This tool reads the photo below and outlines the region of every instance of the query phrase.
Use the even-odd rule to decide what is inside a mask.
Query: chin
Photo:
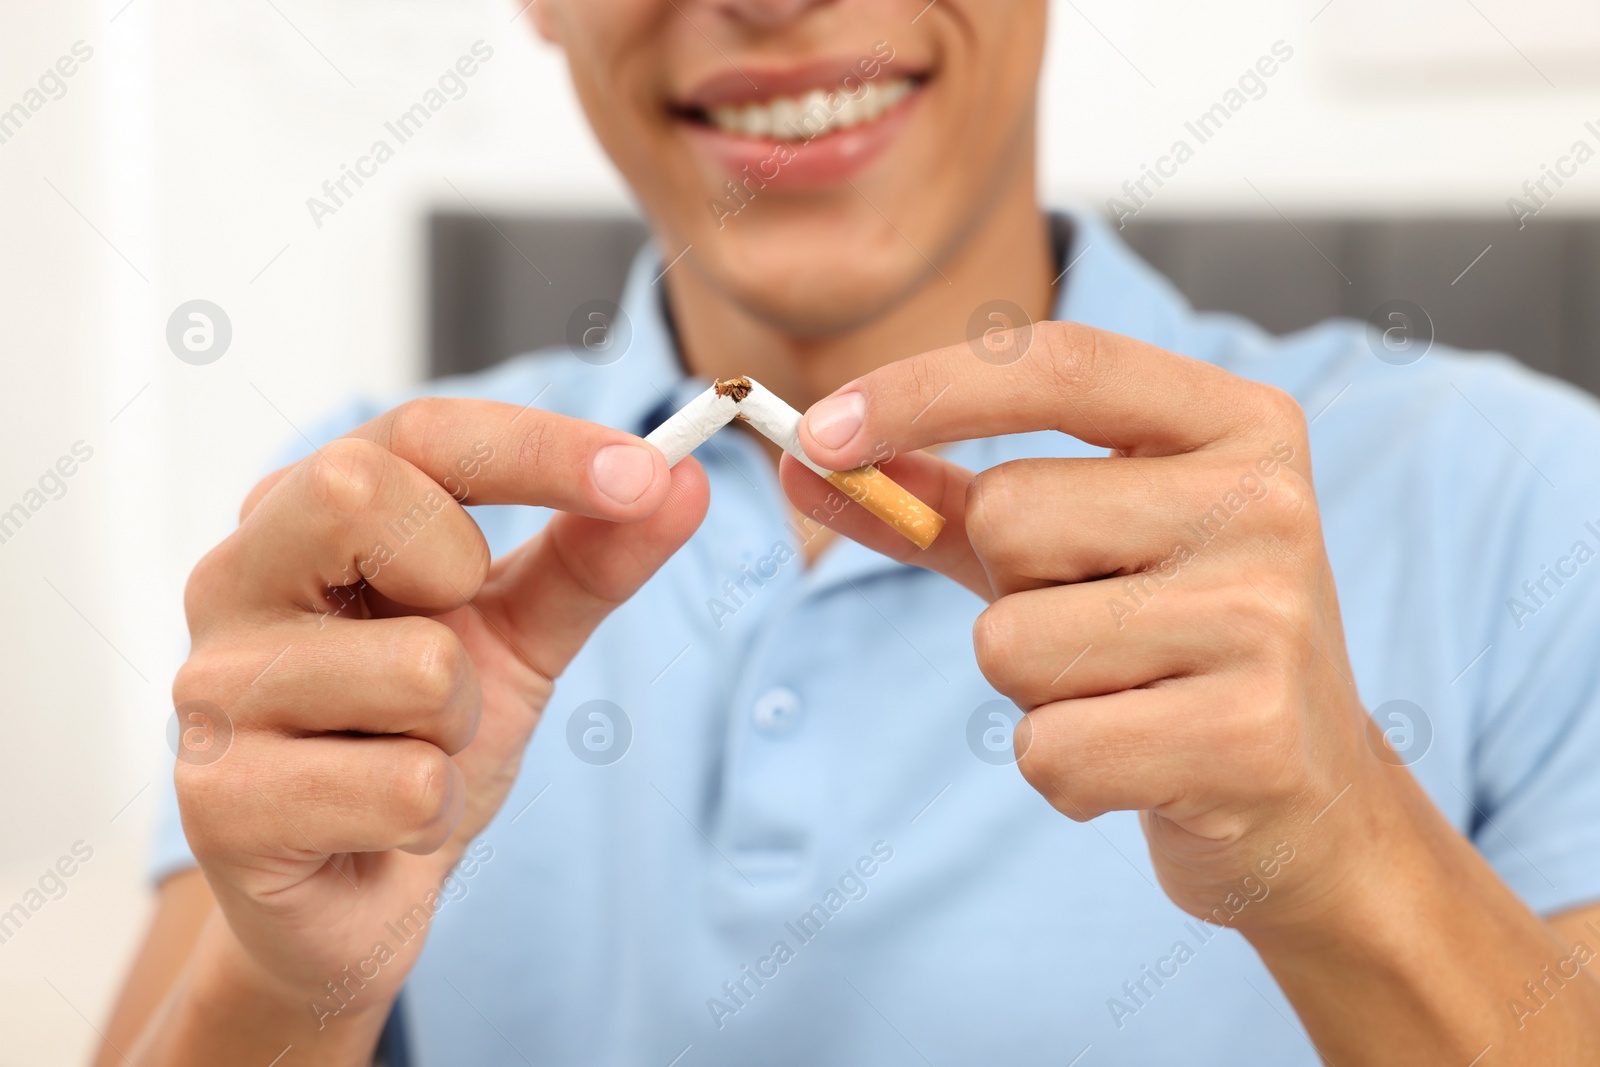
[[[784,225],[757,226],[752,218],[748,233],[713,232],[705,245],[696,245],[696,272],[710,287],[722,291],[746,312],[769,326],[794,337],[817,338],[848,332],[878,317],[924,281],[933,268],[875,215],[846,226],[828,225],[825,217],[801,218]]]

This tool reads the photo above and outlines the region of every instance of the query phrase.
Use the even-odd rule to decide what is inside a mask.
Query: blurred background
[[[585,129],[557,51],[535,40],[515,0],[106,0],[7,0],[0,46],[0,575],[5,736],[0,748],[0,919],[19,902],[27,915],[0,926],[0,1066],[75,1063],[88,1054],[147,914],[143,859],[168,761],[169,686],[185,645],[180,593],[192,563],[232,527],[238,503],[272,454],[347,395],[392,391],[439,366],[464,366],[505,355],[544,328],[527,315],[531,271],[580,254],[561,216],[629,216],[629,196]],[[1124,233],[1204,305],[1241,309],[1284,331],[1333,312],[1369,316],[1388,299],[1415,300],[1447,342],[1499,348],[1595,389],[1600,273],[1600,162],[1575,149],[1600,150],[1600,9],[1590,0],[1214,0],[1057,0],[1042,101],[1043,195],[1106,213],[1138,206]],[[478,42],[493,52],[464,88],[333,212],[314,218],[307,205]],[[1293,50],[1266,88],[1140,206],[1123,190],[1279,40]],[[207,300],[221,356],[201,365],[177,358],[167,336],[175,310]],[[60,857],[89,852],[70,879],[40,881]],[[602,259],[624,257],[636,235],[622,226]]]

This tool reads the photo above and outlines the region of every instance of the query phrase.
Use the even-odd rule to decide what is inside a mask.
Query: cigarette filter
[[[929,547],[944,527],[944,518],[876,468],[870,465],[839,473],[820,467],[805,454],[797,437],[802,414],[753,379],[742,377],[718,381],[675,413],[644,439],[663,452],[670,466],[675,465],[732,419],[739,417],[864,508],[924,550]]]

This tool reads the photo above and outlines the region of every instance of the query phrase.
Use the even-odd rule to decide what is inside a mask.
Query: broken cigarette
[[[930,547],[945,525],[944,518],[875,467],[870,465],[842,472],[829,471],[810,460],[800,445],[798,434],[802,414],[752,378],[718,380],[644,438],[664,454],[670,467],[678,463],[734,418],[741,419],[922,549]]]

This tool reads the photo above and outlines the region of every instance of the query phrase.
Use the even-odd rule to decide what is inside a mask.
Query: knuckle
[[[250,491],[240,505],[238,516],[238,523],[242,524],[266,496],[282,481],[285,471],[281,469],[261,479]]]
[[[210,605],[219,590],[225,590],[229,583],[228,572],[233,568],[237,532],[211,549],[197,561],[186,581],[183,596],[184,611],[192,634],[197,631],[210,613]]]
[[[919,407],[931,403],[938,393],[948,385],[939,385],[925,360],[913,358],[905,362],[905,369],[912,382],[912,394]]]
[[[377,436],[382,446],[393,452],[415,453],[418,446],[424,444],[427,436],[445,421],[444,399],[436,397],[418,397],[407,401],[390,410],[381,421]]]
[[[227,690],[234,673],[230,665],[218,654],[206,651],[194,651],[175,673],[172,688],[172,696],[175,707],[196,700],[205,700],[221,703],[219,699]]]
[[[1265,675],[1274,682],[1286,686],[1292,684],[1294,676],[1307,667],[1315,652],[1303,627],[1286,623],[1266,630],[1260,642],[1260,659],[1265,665]]]
[[[199,817],[217,813],[227,807],[228,793],[222,787],[222,776],[212,773],[210,767],[181,761],[174,763],[174,784],[180,809],[185,816],[185,830],[190,831],[190,821],[210,822]]]
[[[1320,532],[1320,516],[1315,493],[1310,483],[1293,470],[1282,470],[1268,497],[1275,528],[1297,540]]]
[[[1086,822],[1102,813],[1096,807],[1096,798],[1090,796],[1080,783],[1080,775],[1076,774],[1066,747],[1046,741],[1035,732],[1027,750],[1019,756],[1017,766],[1024,779],[1060,813],[1077,822]]]
[[[320,453],[303,461],[302,476],[305,485],[312,498],[336,514],[354,514],[370,509],[380,497],[391,455],[380,446],[366,439],[345,437],[324,445]]]
[[[1283,623],[1258,581],[1250,584],[1230,583],[1210,597],[1209,613],[1216,621],[1220,632],[1233,635],[1238,647],[1247,650],[1259,650],[1274,641],[1283,627]]]
[[[973,626],[973,640],[975,655],[979,668],[991,685],[1003,693],[1014,687],[1015,680],[1015,650],[1020,621],[1008,598],[1003,598],[988,606],[976,619]]]
[[[1064,813],[1069,810],[1070,805],[1057,802],[1064,797],[1062,788],[1057,782],[1058,772],[1055,761],[1044,753],[1040,744],[1036,741],[1017,761],[1018,771],[1029,785],[1046,797]]]
[[[1291,455],[1300,455],[1305,452],[1309,438],[1309,427],[1304,408],[1294,396],[1278,387],[1258,382],[1249,382],[1243,409],[1249,425],[1248,433],[1252,438],[1275,442],[1274,453],[1286,446]]]
[[[1038,325],[1035,342],[1042,338],[1050,379],[1050,387],[1063,402],[1075,403],[1092,392],[1107,365],[1107,346],[1110,336],[1082,323],[1066,322],[1051,322]]]
[[[1052,321],[1036,325],[1036,337],[1042,341],[1054,381],[1064,396],[1079,396],[1084,386],[1093,379],[1095,367],[1099,360],[1100,335],[1095,329],[1076,322]]]
[[[1278,637],[1272,648],[1273,660],[1282,688],[1287,689],[1306,673],[1320,656],[1316,642],[1323,640],[1317,631],[1318,623],[1314,610],[1306,598],[1294,598],[1283,608],[1285,623],[1278,630]]]
[[[1013,506],[1014,472],[1007,469],[1008,464],[980,471],[968,484],[965,505],[965,522],[968,538],[976,554],[986,562],[1002,564],[1006,561],[1009,543],[1006,533],[1014,525],[1011,513]]]
[[[1241,639],[1241,646],[1253,658],[1273,663],[1289,661],[1296,662],[1302,657],[1313,620],[1306,599],[1286,583],[1261,574],[1248,585],[1231,587],[1223,602],[1222,610]]]
[[[1225,742],[1229,756],[1230,775],[1237,785],[1255,797],[1294,793],[1304,765],[1305,732],[1301,720],[1285,697],[1284,691],[1267,678],[1243,693],[1231,716]]]
[[[994,540],[997,524],[994,519],[993,510],[995,505],[994,490],[995,479],[993,470],[984,470],[975,475],[968,484],[965,498],[964,519],[969,541],[980,558],[986,555]]]
[[[440,824],[450,812],[455,787],[453,762],[442,750],[426,742],[418,741],[405,746],[406,751],[397,759],[392,782],[392,802],[403,826],[416,833],[426,835]]]
[[[396,643],[394,650],[397,668],[408,681],[408,687],[426,707],[436,709],[448,706],[454,698],[471,666],[469,657],[464,645],[456,634],[445,625],[428,619],[418,619]]]
[[[1304,432],[1306,424],[1303,410],[1299,402],[1285,390],[1265,383],[1253,382],[1252,387],[1256,411],[1274,430]]]
[[[533,418],[521,435],[517,445],[516,466],[519,471],[529,474],[535,474],[541,470],[551,428],[550,420],[546,418]]]
[[[174,763],[173,782],[185,837],[193,854],[201,860],[229,852],[250,840],[256,830],[256,822],[249,814],[247,806],[241,803],[236,766],[220,771],[221,764],[200,765],[179,760]]]
[[[1285,714],[1274,672],[1267,672],[1257,678],[1254,683],[1243,688],[1242,698],[1232,712],[1233,731],[1240,751],[1246,758],[1274,748],[1281,742],[1290,723],[1289,717]]]

